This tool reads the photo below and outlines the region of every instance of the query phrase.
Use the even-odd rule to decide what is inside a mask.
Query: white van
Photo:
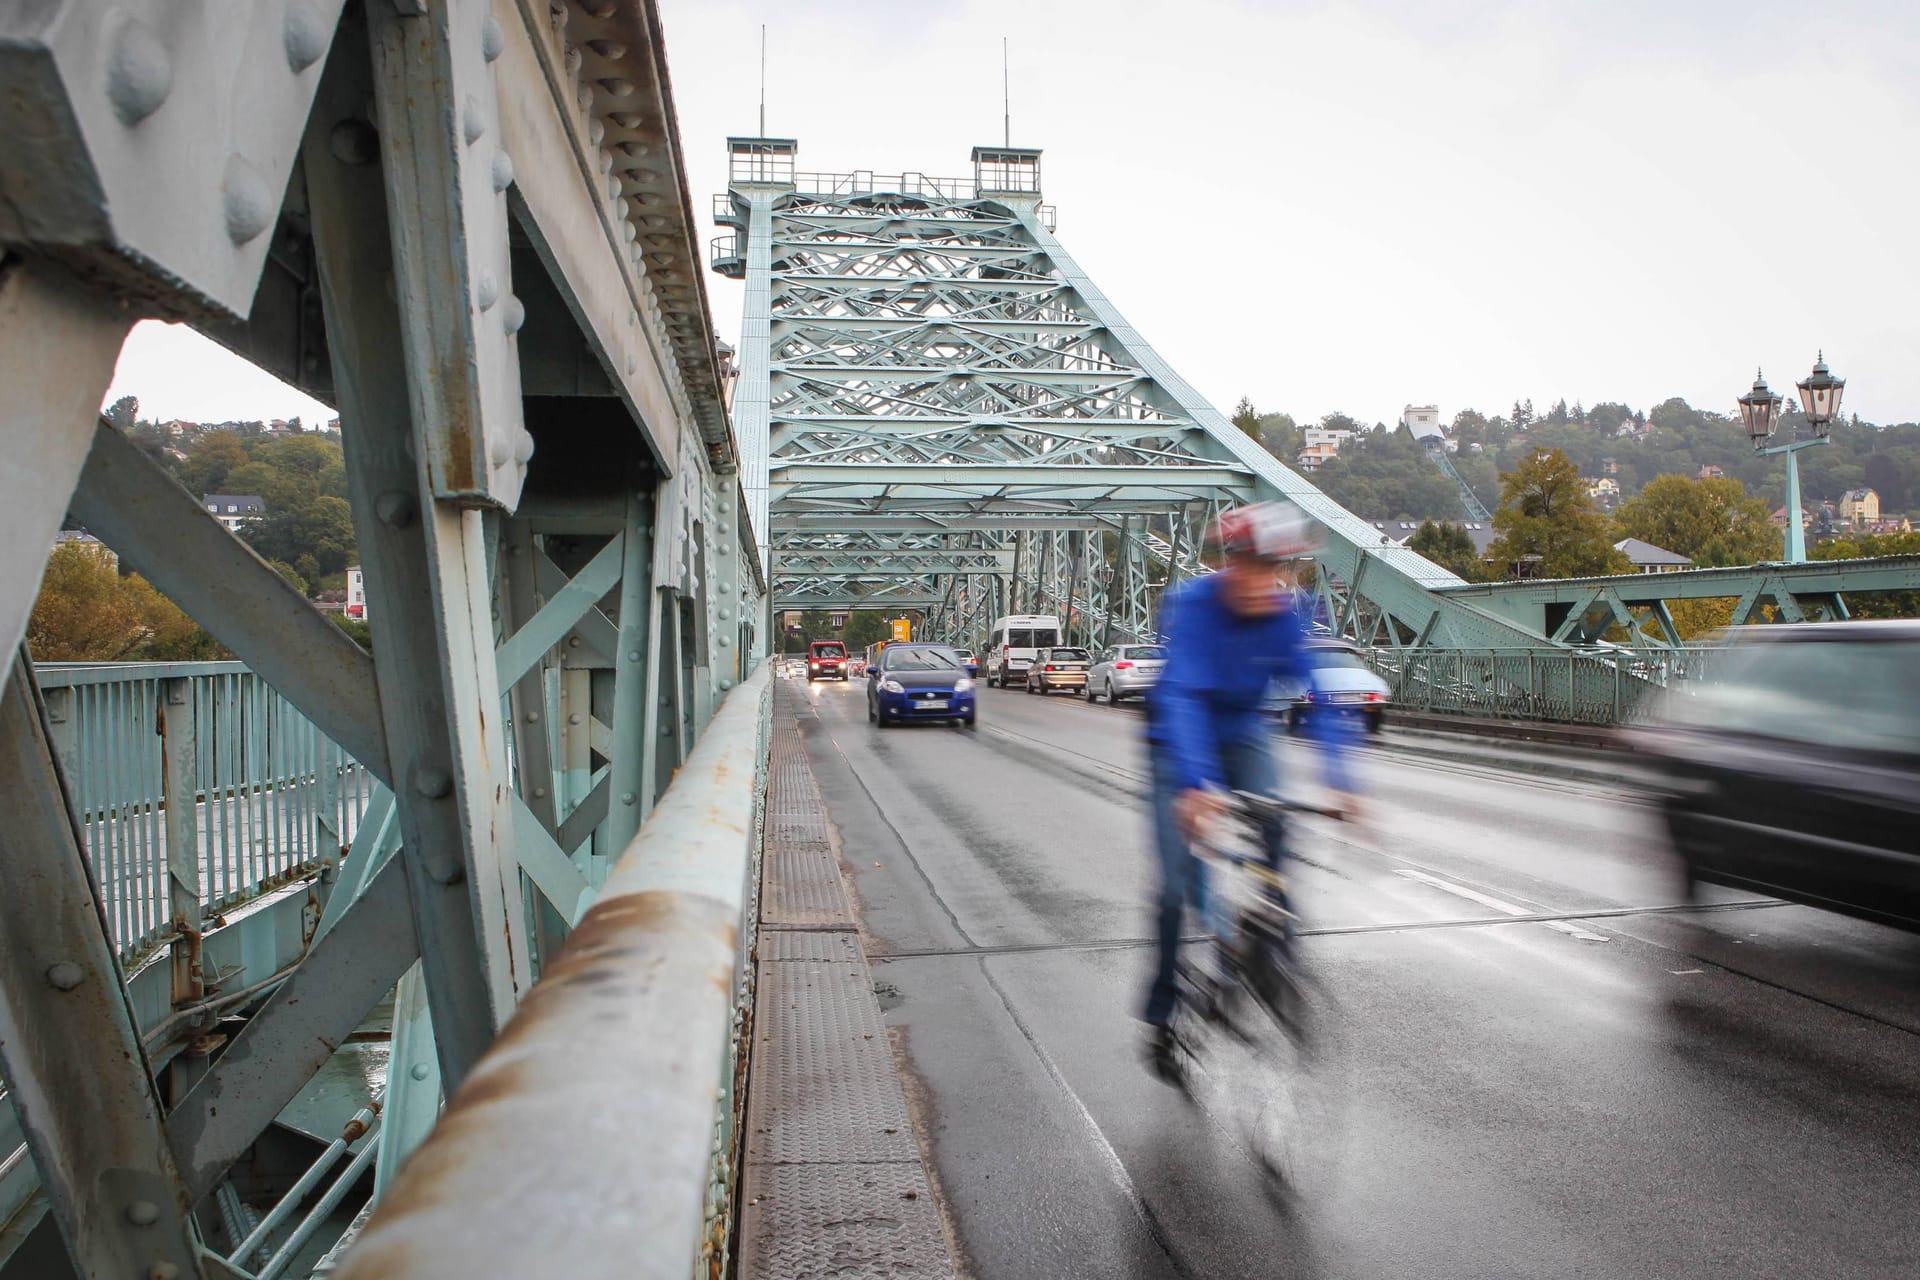
[[[1035,615],[1011,615],[995,620],[982,659],[985,666],[989,686],[1008,687],[1025,684],[1025,674],[1038,649],[1052,647],[1060,643],[1061,626],[1058,617]]]

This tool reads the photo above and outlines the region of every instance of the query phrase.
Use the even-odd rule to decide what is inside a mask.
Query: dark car
[[[961,722],[971,729],[977,725],[975,685],[957,651],[945,644],[898,642],[888,644],[867,671],[868,719],[883,728],[915,720],[944,720]]]
[[[1660,806],[1687,879],[1729,885],[1920,930],[1920,623],[1901,621],[1766,625],[1741,628],[1719,662],[1668,693],[1654,725],[1631,733],[1632,744],[1666,779]]]

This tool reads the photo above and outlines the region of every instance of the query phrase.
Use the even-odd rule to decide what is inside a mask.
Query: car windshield
[[[959,656],[951,649],[931,648],[890,648],[885,655],[885,668],[890,671],[943,671],[957,669],[960,664]]]
[[[1129,646],[1120,650],[1120,655],[1124,658],[1139,661],[1164,660],[1167,655],[1164,646]]]
[[[1675,682],[1662,708],[1666,721],[1689,728],[1749,734],[1824,746],[1920,754],[1920,644],[1886,639],[1748,642],[1727,653],[1717,672],[1709,662],[1695,679]]]
[[[1311,651],[1311,664],[1317,669],[1368,669],[1367,664],[1360,656],[1348,650],[1336,648],[1320,648]]]
[[[1057,641],[1058,631],[1053,629],[1012,629],[1008,632],[1007,645],[1017,649],[1028,649],[1051,646]]]
[[[814,647],[813,653],[818,657],[842,657],[846,654],[844,648],[837,644],[822,644]]]
[[[1086,661],[1088,657],[1086,650],[1075,648],[1055,648],[1050,651],[1049,657],[1052,661]]]

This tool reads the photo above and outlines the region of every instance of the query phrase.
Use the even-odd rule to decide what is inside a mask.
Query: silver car
[[[1112,706],[1127,697],[1143,697],[1156,683],[1166,662],[1165,646],[1150,644],[1128,644],[1115,646],[1102,652],[1088,675],[1088,696],[1091,701],[1103,698]]]

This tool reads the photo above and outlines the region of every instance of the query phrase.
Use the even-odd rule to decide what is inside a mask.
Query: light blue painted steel
[[[1806,562],[1804,525],[1801,520],[1802,506],[1797,454],[1805,449],[1829,443],[1829,437],[1823,435],[1775,446],[1756,448],[1755,452],[1762,456],[1784,455],[1786,460],[1786,525],[1785,558],[1788,563],[1797,564]]]
[[[616,536],[555,594],[496,651],[496,679],[504,687],[517,681],[540,660],[542,653],[560,643],[594,605],[620,582],[626,542]]]

